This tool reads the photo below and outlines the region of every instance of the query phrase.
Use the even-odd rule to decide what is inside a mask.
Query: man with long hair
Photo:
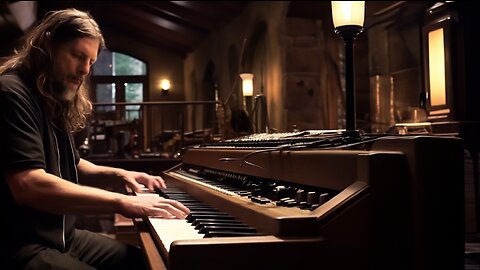
[[[157,216],[165,218],[185,218],[190,210],[179,202],[154,196],[131,196],[84,185],[99,180],[103,182],[122,182],[135,191],[141,191],[142,184],[152,190],[166,187],[163,178],[149,174],[96,165],[79,157],[72,141],[72,133],[85,127],[86,118],[93,108],[89,100],[86,80],[99,52],[105,46],[102,34],[97,24],[89,13],[73,9],[67,9],[48,13],[36,28],[31,31],[23,47],[0,65],[0,125],[2,129],[0,143],[0,184],[3,221],[0,226],[1,244],[8,249],[1,254],[7,258],[1,262],[13,268],[34,269],[141,269],[144,265],[141,251],[137,248],[89,231],[76,229],[74,215],[116,213],[132,218],[136,217]]]

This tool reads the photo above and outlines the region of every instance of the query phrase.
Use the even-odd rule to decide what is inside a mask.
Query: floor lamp
[[[346,130],[345,134],[348,136],[358,136],[359,134],[356,128],[355,103],[354,67],[354,41],[358,34],[362,32],[363,28],[365,8],[365,1],[332,1],[332,16],[335,29],[335,33],[342,37],[344,41],[345,51],[345,76],[346,98]]]

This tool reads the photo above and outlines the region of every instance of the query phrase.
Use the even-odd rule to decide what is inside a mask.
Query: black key
[[[215,215],[211,213],[209,214],[200,214],[190,213],[186,218],[186,219],[188,222],[192,222],[196,219],[200,218],[205,219],[211,219],[228,220],[234,220],[234,217],[227,215]]]
[[[254,236],[259,235],[258,233],[254,232],[243,232],[225,231],[211,231],[213,232],[208,232],[205,234],[205,238],[224,237],[233,237],[250,236]]]
[[[232,219],[233,220],[215,219],[206,219],[200,218],[193,221],[192,220],[192,225],[194,225],[194,226],[201,223],[236,223],[242,223],[241,221]]]
[[[223,222],[225,223],[219,222],[200,222],[196,224],[193,224],[197,230],[202,228],[206,226],[227,226],[246,227],[250,227],[246,224],[244,224],[240,222],[230,221],[232,222]]]
[[[187,206],[191,211],[192,212],[199,212],[199,211],[203,212],[207,211],[214,212],[219,212],[219,210],[214,208],[201,207],[193,206]]]
[[[198,231],[201,233],[206,233],[206,234],[218,231],[240,232],[244,232],[253,233],[257,231],[255,229],[251,227],[233,226],[204,226]]]
[[[230,214],[222,212],[206,211],[192,211],[191,214],[201,215],[205,214],[207,215],[224,216],[230,216]]]

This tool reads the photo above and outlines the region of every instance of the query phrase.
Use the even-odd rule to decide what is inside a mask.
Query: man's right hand
[[[128,218],[144,217],[158,217],[170,219],[178,218],[179,219],[183,219],[191,212],[188,208],[181,203],[177,201],[160,197],[156,194],[148,194],[135,196],[126,195],[121,203],[121,206],[118,212]]]

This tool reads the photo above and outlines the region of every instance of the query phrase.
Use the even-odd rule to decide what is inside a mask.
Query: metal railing
[[[87,124],[87,134],[92,154],[121,155],[124,149],[126,154],[136,151],[146,154],[174,155],[180,148],[186,145],[207,141],[224,139],[224,133],[222,129],[222,123],[224,119],[218,111],[224,108],[222,103],[214,101],[153,101],[151,102],[137,102],[93,103],[94,110]]]

